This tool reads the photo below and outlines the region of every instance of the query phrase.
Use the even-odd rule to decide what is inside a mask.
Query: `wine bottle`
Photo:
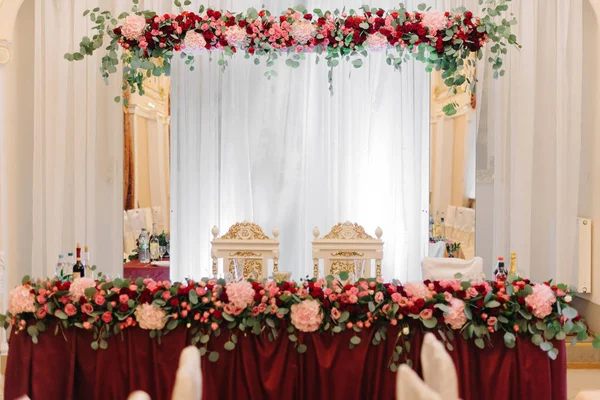
[[[499,284],[500,286],[504,286],[504,284],[507,278],[507,275],[504,264],[504,258],[502,257],[498,257],[498,262],[496,268],[494,272],[494,278],[495,282]]]
[[[151,236],[149,248],[150,246],[150,255],[151,261],[155,261],[159,260],[159,242],[157,234],[157,224],[153,222],[152,238]]]
[[[72,275],[74,279],[85,276],[85,268],[81,261],[81,247],[79,243],[77,243],[76,254],[76,261],[74,265],[73,266],[73,271]]]
[[[83,258],[82,262],[86,270],[86,275],[90,277],[92,277],[92,266],[90,262],[90,258],[88,245],[84,246]]]

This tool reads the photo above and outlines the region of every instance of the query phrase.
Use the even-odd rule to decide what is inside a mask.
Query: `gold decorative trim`
[[[0,40],[0,64],[6,64],[12,60],[13,54],[9,42],[4,40]]]
[[[338,274],[343,271],[349,273],[354,273],[355,266],[353,261],[351,260],[332,260],[330,267],[330,274],[334,275]]]
[[[219,239],[249,240],[268,240],[272,239],[269,236],[265,235],[261,227],[254,223],[245,222],[235,224],[231,226],[228,232]]]
[[[339,223],[332,228],[329,233],[325,235],[322,239],[358,240],[374,240],[374,238],[366,233],[363,227],[356,223],[347,222]]]
[[[238,251],[228,254],[232,257],[261,257],[262,255],[263,254],[251,251]]]
[[[257,260],[247,259],[242,261],[244,262],[243,270],[243,275],[245,280],[250,278],[255,279],[259,279],[262,277],[262,273],[263,267],[262,260]],[[235,272],[235,264],[234,260],[230,260],[229,267],[229,272],[233,275]]]
[[[354,251],[339,251],[337,252],[331,253],[331,256],[354,257],[363,257],[364,255],[365,254],[360,252]]]

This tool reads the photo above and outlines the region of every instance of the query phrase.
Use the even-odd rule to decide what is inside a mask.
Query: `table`
[[[363,341],[351,351],[348,346],[353,331],[346,331],[334,336],[327,334],[298,334],[299,340],[308,346],[306,354],[299,354],[284,333],[278,340],[270,343],[265,336],[243,335],[238,333],[239,341],[235,351],[226,351],[222,346],[229,338],[227,331],[209,341],[209,349],[219,350],[220,358],[215,364],[203,358],[203,399],[395,399],[395,376],[388,367],[398,329],[390,327],[387,340],[376,346],[370,345],[375,329],[367,329],[358,334]],[[108,338],[108,349],[95,351],[90,347],[92,332],[72,328],[65,331],[67,342],[60,333],[55,337],[53,326],[40,336],[37,346],[27,334],[11,335],[4,398],[10,400],[27,393],[33,399],[59,400],[78,399],[125,399],[130,392],[140,389],[148,392],[153,400],[170,399],[180,352],[191,339],[190,331],[181,326],[162,338],[162,345],[150,338],[148,332],[136,327],[125,330],[122,336]],[[518,340],[514,349],[505,348],[501,334],[493,334],[493,347],[480,350],[470,341],[456,337],[451,355],[457,368],[461,398],[468,400],[566,399],[566,351],[564,341],[555,342],[554,346],[560,351],[555,362],[527,339]],[[420,330],[415,330],[410,356],[420,372],[419,354],[423,336]]]
[[[161,281],[168,280],[170,275],[170,267],[164,267],[156,266],[148,264],[142,264],[138,259],[134,259],[124,264],[124,278],[134,278],[141,277],[145,278],[149,277],[156,281]],[[169,261],[169,258],[163,258],[162,261]]]

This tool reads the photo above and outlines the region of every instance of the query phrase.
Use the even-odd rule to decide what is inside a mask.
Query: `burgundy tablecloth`
[[[348,347],[351,331],[334,336],[327,334],[299,335],[300,340],[309,346],[306,354],[299,354],[286,337],[271,343],[265,336],[240,335],[238,346],[232,353],[224,350],[223,345],[228,339],[227,331],[210,342],[210,347],[220,351],[220,359],[215,363],[202,359],[204,399],[393,399],[395,395],[395,375],[387,368],[392,352],[396,330],[390,329],[389,338],[378,346],[370,345],[373,329],[361,332],[362,343],[351,351]],[[39,344],[33,344],[27,334],[12,335],[10,342],[5,384],[5,400],[12,400],[27,393],[33,400],[103,399],[125,399],[132,391],[140,389],[149,393],[154,400],[170,399],[180,352],[191,339],[188,329],[181,327],[163,337],[161,345],[149,338],[148,332],[135,327],[127,330],[120,336],[109,338],[109,349],[95,351],[90,347],[91,333],[76,328],[65,331],[67,342],[60,333],[54,337],[54,329],[39,336]],[[493,337],[493,347],[481,350],[459,337],[454,343],[455,350],[450,353],[456,364],[462,399],[546,400],[566,398],[566,354],[564,342],[554,343],[559,350],[558,360],[552,361],[528,340],[518,340],[515,349],[504,348],[501,335]],[[416,368],[420,371],[419,356],[422,334],[418,331],[414,337],[411,353]]]
[[[150,278],[156,281],[161,281],[168,280],[170,276],[170,267],[160,267],[148,264],[143,264],[139,262],[139,259],[135,259],[124,264],[124,278],[129,278],[134,280],[139,277],[146,278]],[[167,261],[170,259],[166,258],[167,259],[163,259]]]

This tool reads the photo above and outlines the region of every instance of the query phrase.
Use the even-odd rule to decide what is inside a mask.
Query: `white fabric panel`
[[[171,221],[172,239],[172,278],[207,275],[210,270],[210,229],[214,224],[226,230],[233,223],[244,220],[256,222],[269,232],[276,225],[281,231],[280,270],[293,272],[296,279],[312,273],[310,246],[312,228],[317,225],[322,231],[344,220],[356,221],[372,234],[378,225],[383,229],[385,240],[383,274],[386,279],[416,280],[420,278],[419,264],[427,248],[427,224],[421,210],[427,210],[427,191],[428,172],[423,166],[422,154],[428,138],[429,78],[422,65],[406,64],[400,74],[385,64],[385,53],[370,55],[361,70],[344,63],[334,71],[335,96],[329,95],[326,64],[314,65],[314,55],[309,55],[300,68],[294,70],[286,66],[283,59],[274,67],[280,76],[269,82],[263,76],[265,69],[240,56],[230,60],[226,71],[221,73],[216,62],[209,63],[207,53],[196,58],[196,70],[191,73],[181,60],[176,60],[173,67],[172,88],[172,156],[171,197],[173,212]],[[210,5],[243,10],[257,3],[247,0],[238,2],[221,1]],[[322,6],[328,8],[359,7],[362,3],[337,0]],[[265,1],[265,7],[277,12],[288,7],[289,1]],[[309,2],[305,5],[310,9],[321,4]],[[382,7],[392,7],[397,4],[390,0]],[[416,8],[416,1],[408,5]]]
[[[52,1],[46,0],[35,3],[35,60],[33,186],[33,201],[32,276],[41,277],[53,274],[58,254],[73,250],[77,241],[89,245],[99,270],[113,274],[122,272],[122,191],[123,123],[121,106],[114,103],[113,98],[121,93],[121,84],[117,73],[111,80],[110,86],[106,86],[98,72],[101,57],[97,55],[78,62],[65,62],[64,53],[78,50],[81,38],[90,34],[92,23],[81,16],[86,9],[97,6],[97,0],[78,0]],[[101,5],[116,11],[130,8],[130,3],[125,0],[108,0]]]
[[[396,400],[440,400],[443,398],[424,383],[417,374],[417,373],[405,364],[401,364],[398,370],[396,381]]]
[[[444,258],[445,255],[446,245],[444,241],[438,241],[440,242],[433,243],[429,243],[429,249],[428,256],[432,258]]]
[[[439,258],[425,257],[422,262],[423,279],[436,280],[450,280],[455,279],[455,274],[460,273],[464,279],[472,279],[476,280],[481,279],[483,270],[483,261],[479,256],[468,260],[464,260],[455,258]]]
[[[425,384],[439,395],[442,399],[449,400],[454,400],[459,399],[457,374],[454,363],[443,344],[431,333],[426,333],[424,339],[421,354],[422,371]]]
[[[200,354],[198,350],[195,346],[188,346],[183,350],[181,354],[174,387],[172,397],[173,400],[196,400],[202,398],[202,376],[200,362]]]
[[[142,391],[135,391],[129,395],[128,400],[151,400],[150,396],[146,393]]]

